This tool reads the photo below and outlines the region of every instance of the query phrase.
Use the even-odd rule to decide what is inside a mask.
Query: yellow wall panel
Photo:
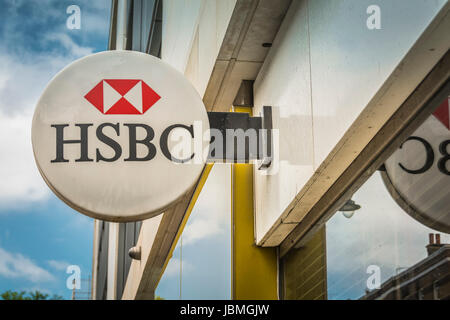
[[[234,164],[232,167],[232,229],[232,295],[233,299],[241,300],[250,299],[278,299],[277,268],[277,253],[275,248],[263,248],[255,245],[254,230],[253,180],[253,164]],[[242,112],[248,112],[250,108],[236,108],[235,111]]]

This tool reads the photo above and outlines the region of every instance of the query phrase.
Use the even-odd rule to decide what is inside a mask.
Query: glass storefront
[[[450,213],[450,172],[449,150],[450,140],[449,107],[449,96],[420,126],[347,201],[305,245],[292,249],[282,260],[282,297],[288,299],[450,299]]]
[[[155,297],[159,299],[231,299],[231,293],[231,194],[231,166],[226,164],[215,164],[212,169],[190,216],[174,250],[164,273],[157,287]]]

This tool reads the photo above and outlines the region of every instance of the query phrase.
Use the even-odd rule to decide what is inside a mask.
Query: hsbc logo
[[[142,115],[152,107],[161,97],[149,86],[143,80],[133,79],[103,79],[83,97],[104,115]],[[99,142],[103,143],[114,151],[114,155],[106,158],[102,153],[101,148],[96,148],[95,162],[114,162],[121,158],[123,148],[114,138],[119,138],[123,129],[128,129],[128,143],[129,155],[123,161],[151,161],[156,155],[157,150],[152,141],[155,136],[154,128],[145,123],[118,123],[105,122],[95,127],[95,134]],[[50,125],[55,129],[56,157],[49,162],[54,163],[61,163],[72,162],[64,154],[65,145],[80,145],[80,155],[74,162],[94,162],[88,153],[88,140],[90,127],[94,127],[94,123],[76,123],[72,126],[67,123]],[[160,139],[160,149],[166,158],[177,163],[189,162],[194,156],[193,152],[186,158],[180,159],[172,155],[169,149],[169,136],[174,129],[184,129],[193,140],[194,136],[194,125],[174,124],[167,127],[162,133]],[[66,133],[69,129],[71,137],[75,134],[74,130],[78,132],[80,139],[65,139]],[[138,156],[138,146],[145,149],[145,156]],[[114,133],[116,137],[105,133],[106,129]],[[138,136],[144,136],[140,140]]]
[[[434,111],[433,116],[437,119],[449,130],[450,130],[450,96],[445,100],[444,100],[438,108]]]
[[[106,51],[84,57],[68,65],[53,78],[40,97],[35,110],[32,127],[32,144],[37,166],[45,181],[60,198],[77,211],[98,219],[119,222],[142,220],[159,214],[174,204],[193,187],[204,169],[206,160],[202,153],[209,148],[210,137],[209,133],[210,125],[206,109],[199,94],[184,75],[156,57],[143,53],[131,51]]]
[[[94,88],[87,93],[84,97],[88,101],[103,114],[143,114],[151,108],[161,97],[149,86],[144,81],[137,79],[103,79]]]

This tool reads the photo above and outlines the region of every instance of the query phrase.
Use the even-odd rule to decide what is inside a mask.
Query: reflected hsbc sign
[[[437,109],[401,146],[385,163],[386,172],[382,173],[383,179],[391,195],[402,209],[424,225],[439,231],[450,233],[450,187],[450,128],[449,105],[450,97],[441,103]]]
[[[130,51],[109,51],[88,56],[72,63],[55,76],[46,88],[39,101],[33,119],[32,136],[33,150],[38,168],[49,187],[65,202],[80,212],[95,218],[111,221],[131,221],[145,219],[158,214],[175,203],[195,185],[206,163],[201,151],[209,149],[209,122],[205,108],[197,92],[183,75],[159,59],[146,54]]]
[[[427,136],[423,137],[413,135],[406,140],[404,144],[409,141],[418,143],[422,145],[425,156],[425,161],[422,166],[415,168],[407,168],[401,163],[398,165],[406,172],[412,174],[419,174],[426,173],[435,163],[436,156],[433,148],[432,143],[436,143],[437,149],[439,151],[437,157],[439,157],[436,163],[438,170],[445,175],[450,175],[450,170],[447,168],[450,167],[450,152],[448,149],[450,142],[448,135],[445,136],[446,130],[440,126],[442,125],[450,131],[449,103],[450,97],[445,100],[433,114],[434,120],[428,120],[428,122],[436,122],[437,119],[440,123],[436,124],[437,128],[430,129],[431,132],[442,132],[442,141],[435,141],[440,140],[433,136],[430,141]]]

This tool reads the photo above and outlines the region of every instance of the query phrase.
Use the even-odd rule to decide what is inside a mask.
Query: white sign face
[[[446,233],[450,233],[450,137],[449,106],[448,99],[419,127],[385,163],[386,171],[382,176],[389,191],[398,204],[409,214],[418,221],[431,228]]]
[[[75,209],[94,218],[119,222],[141,220],[159,214],[179,200],[197,181],[204,167],[205,161],[201,153],[208,148],[209,121],[203,102],[195,89],[183,75],[156,57],[133,51],[109,51],[90,55],[74,62],[57,74],[48,85],[37,104],[32,124],[32,142],[36,163],[46,183],[61,199]]]

